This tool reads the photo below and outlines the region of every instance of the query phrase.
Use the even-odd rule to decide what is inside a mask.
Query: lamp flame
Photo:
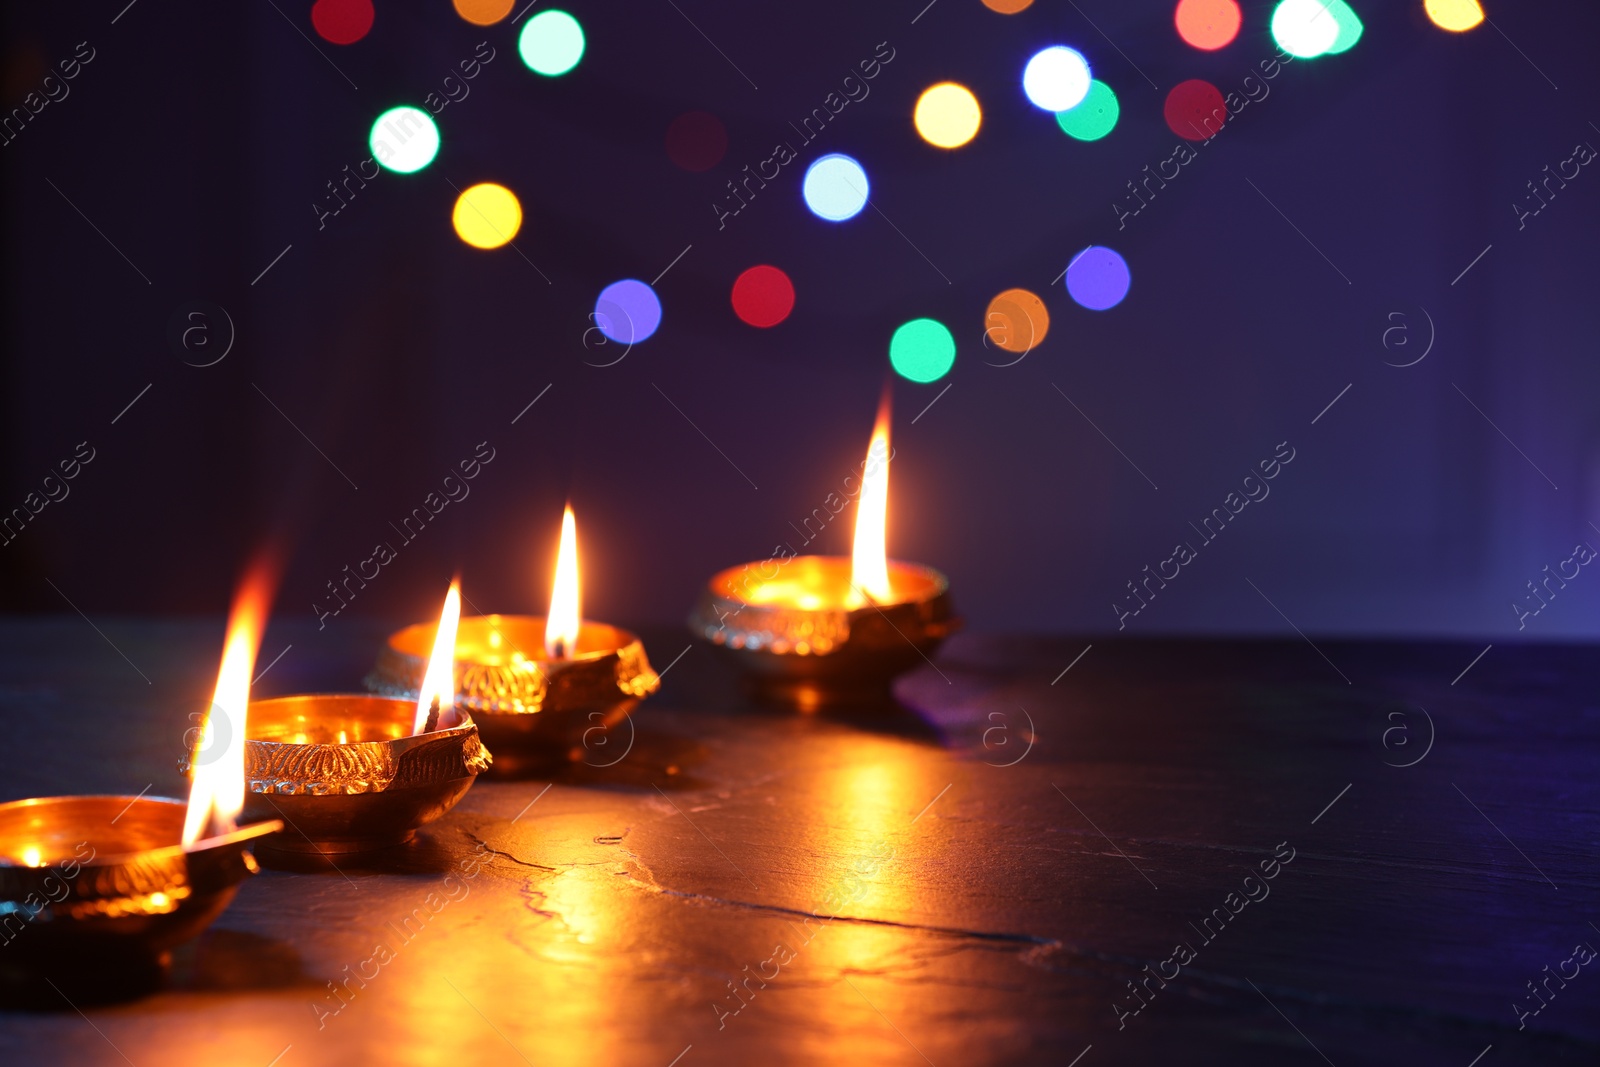
[[[247,576],[237,592],[230,615],[214,696],[190,759],[193,778],[181,840],[185,849],[208,834],[223,834],[235,831],[245,796],[245,748],[249,694],[254,664],[270,599],[271,578],[260,567]]]
[[[418,704],[412,734],[420,734],[432,729],[444,729],[455,725],[454,698],[455,689],[454,668],[456,639],[460,614],[459,579],[451,583],[444,602],[430,659],[420,687]]]
[[[858,503],[852,557],[852,573],[853,599],[865,596],[880,602],[890,602],[894,597],[888,574],[886,544],[886,519],[890,450],[889,446],[890,416],[889,396],[886,392],[881,402],[864,466]]]
[[[574,513],[569,503],[564,512],[555,575],[549,609],[546,620],[545,645],[547,656],[552,659],[569,658],[575,654],[581,625],[579,574]]]

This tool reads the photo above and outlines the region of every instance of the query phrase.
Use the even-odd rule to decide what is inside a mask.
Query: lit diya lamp
[[[454,704],[451,654],[460,608],[459,584],[451,583],[418,692],[406,700],[362,694],[297,695],[252,702],[245,762],[250,788],[246,814],[279,815],[289,826],[262,844],[263,850],[325,857],[374,851],[408,843],[420,827],[438,818],[454,806],[492,761],[471,718]]]
[[[834,706],[882,704],[888,697],[892,678],[921,664],[960,623],[954,615],[946,577],[930,567],[887,559],[886,536],[889,461],[889,406],[887,394],[881,404],[860,479],[852,557],[798,556],[778,550],[771,558],[724,570],[711,579],[688,620],[692,632],[723,651],[740,667],[755,695],[807,711]]]
[[[69,995],[93,996],[152,982],[163,973],[173,948],[197,936],[225,910],[243,880],[258,870],[249,846],[283,827],[276,819],[238,825],[245,792],[244,743],[249,685],[268,599],[266,579],[259,574],[243,584],[233,606],[213,700],[196,743],[194,778],[188,802],[147,796],[86,796],[27,799],[0,806],[0,985],[26,994],[29,981],[43,975]]]
[[[557,763],[578,761],[604,741],[611,727],[625,719],[639,701],[659,689],[659,677],[651,668],[641,641],[629,631],[582,618],[575,519],[570,504],[564,512],[549,611],[546,617],[490,614],[463,618],[455,637],[456,705],[471,710],[486,742],[498,753],[498,769],[518,774]],[[435,628],[421,623],[392,634],[365,682],[370,690],[389,696],[410,697],[419,692],[424,671],[423,653],[435,640]]]

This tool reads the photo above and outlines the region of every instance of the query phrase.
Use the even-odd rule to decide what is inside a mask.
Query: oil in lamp
[[[851,557],[779,555],[726,570],[712,576],[688,620],[691,632],[715,646],[741,670],[754,697],[809,711],[833,707],[878,706],[889,700],[892,679],[924,662],[957,626],[945,576],[932,568],[887,558],[886,539],[889,462],[889,399],[885,393],[862,468]]]
[[[268,579],[259,571],[243,583],[233,605],[213,701],[197,741],[189,802],[149,796],[73,796],[20,800],[0,806],[0,986],[27,999],[44,976],[68,997],[96,998],[146,986],[161,977],[175,947],[197,936],[226,909],[243,880],[258,869],[249,848],[283,826],[275,818],[239,826],[245,791],[244,744],[249,686],[268,599]]]
[[[373,851],[408,843],[420,827],[440,817],[455,805],[493,758],[482,744],[475,723],[453,700],[452,650],[460,609],[459,583],[451,583],[442,611],[418,692],[406,700],[362,694],[295,695],[251,703],[250,730],[245,750],[250,789],[246,813],[280,816],[289,828],[262,843],[263,850],[325,858]]]
[[[463,618],[455,640],[456,704],[471,711],[485,740],[497,753],[497,768],[508,773],[525,773],[583,759],[584,739],[621,722],[642,699],[659,689],[659,678],[651,668],[641,641],[629,631],[582,618],[575,518],[570,505],[564,511],[549,611],[545,617],[492,614]],[[365,682],[370,690],[387,696],[412,697],[419,691],[424,667],[423,652],[434,640],[434,627],[421,623],[392,634]]]

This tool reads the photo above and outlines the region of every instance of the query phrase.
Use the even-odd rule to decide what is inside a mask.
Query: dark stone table
[[[0,1064],[615,1064],[644,1067],[714,1063],[1050,1064],[1479,1064],[1600,1062],[1600,964],[1578,965],[1574,946],[1600,946],[1597,654],[1587,647],[1468,645],[1317,642],[1048,640],[963,636],[897,689],[906,709],[851,719],[752,710],[709,652],[671,630],[644,634],[665,686],[617,736],[554,781],[482,781],[402,854],[315,874],[269,870],[249,881],[216,927],[177,956],[167,989],[125,1004],[0,1014]],[[86,791],[182,795],[176,764],[190,712],[205,705],[221,645],[221,624],[96,620],[103,636],[78,617],[4,623],[0,681],[8,743],[0,747],[5,798]],[[386,628],[352,622],[268,634],[258,694],[356,688]]]

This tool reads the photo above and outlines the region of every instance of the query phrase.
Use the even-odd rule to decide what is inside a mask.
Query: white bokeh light
[[[431,163],[439,151],[440,137],[437,127],[427,112],[412,106],[399,106],[386,111],[375,120],[369,135],[369,143],[374,159],[380,166],[397,173],[415,173]]]
[[[1035,106],[1053,113],[1071,109],[1083,101],[1090,89],[1091,75],[1087,61],[1078,51],[1064,46],[1056,46],[1040,51],[1028,61],[1023,74],[1023,87],[1026,95]]]
[[[856,160],[843,154],[833,153],[821,157],[811,164],[804,177],[802,191],[807,206],[814,214],[828,221],[843,221],[853,217],[863,209],[871,193],[866,172]]]
[[[1283,50],[1298,58],[1313,58],[1327,52],[1335,43],[1339,35],[1339,21],[1321,0],[1282,0],[1273,13],[1270,25],[1272,37]]]

